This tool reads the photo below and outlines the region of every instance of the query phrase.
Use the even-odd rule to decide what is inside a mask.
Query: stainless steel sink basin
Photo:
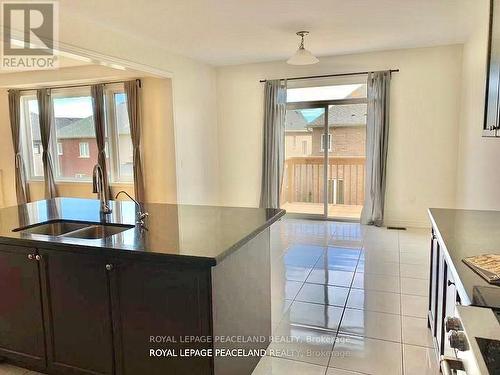
[[[61,235],[61,237],[67,237],[85,239],[102,239],[124,231],[134,227],[130,225],[126,226],[122,225],[104,224],[106,225],[92,225],[85,227],[87,228],[80,229]]]
[[[134,227],[133,225],[111,224],[98,224],[79,222],[68,221],[60,220],[62,221],[49,222],[43,223],[26,228],[19,228],[14,230],[22,233],[44,235],[61,237],[87,239],[102,239],[124,231]]]
[[[54,236],[58,236],[70,232],[84,228],[88,227],[91,224],[87,223],[82,223],[66,221],[59,221],[53,222],[39,224],[35,226],[27,228],[20,228],[13,231],[21,231],[22,233],[35,234],[47,235]]]

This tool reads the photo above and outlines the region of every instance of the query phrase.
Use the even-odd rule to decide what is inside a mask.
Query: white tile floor
[[[365,227],[358,224],[287,219],[275,224],[272,229],[272,305],[273,335],[278,339],[270,345],[269,356],[262,358],[253,375],[342,375],[371,374],[438,375],[439,371],[426,321],[428,274],[429,231],[418,229],[403,231],[390,231],[383,228]],[[0,363],[0,375],[33,375],[37,373]]]
[[[426,319],[428,286],[429,230],[411,229],[404,231],[391,231],[384,228],[365,227],[358,224],[286,219],[274,225],[272,231],[272,283],[273,333],[278,341],[271,344],[268,356],[262,359],[253,375],[271,375],[320,374],[324,375],[391,374],[439,374],[438,365]]]

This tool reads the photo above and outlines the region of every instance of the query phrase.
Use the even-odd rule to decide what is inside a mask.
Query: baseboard
[[[424,220],[418,221],[420,220],[399,220],[388,219],[384,220],[384,226],[406,227],[407,228],[431,228],[431,224],[430,221]]]

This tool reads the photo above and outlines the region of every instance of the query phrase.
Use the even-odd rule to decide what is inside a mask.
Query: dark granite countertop
[[[0,209],[0,243],[22,243],[27,246],[42,247],[51,244],[51,248],[85,248],[102,251],[110,255],[120,253],[157,255],[173,261],[187,261],[209,266],[214,265],[276,221],[285,214],[285,210],[212,206],[164,204],[145,204],[145,211],[150,213],[146,221],[147,231],[143,231],[137,226],[103,239],[91,240],[24,233],[15,229],[49,221],[66,220],[94,223],[106,223],[135,225],[136,217],[136,205],[131,201],[111,201],[112,213],[104,218],[99,214],[99,201],[90,199],[66,198],[56,198]]]
[[[445,253],[459,293],[463,304],[488,305],[494,304],[500,295],[500,287],[492,285],[487,282],[464,263],[462,259],[467,257],[484,254],[500,254],[500,211],[490,211],[430,208],[429,214],[438,239],[444,246]],[[485,303],[485,298],[490,300]]]

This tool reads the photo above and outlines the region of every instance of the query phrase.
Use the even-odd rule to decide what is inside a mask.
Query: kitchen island
[[[150,213],[144,228],[136,224],[137,208],[133,202],[109,202],[113,213],[106,215],[99,213],[99,200],[56,198],[0,209],[0,348],[0,356],[20,366],[51,374],[250,374],[259,360],[255,354],[268,346],[271,333],[270,266],[270,225],[284,215],[284,210],[159,204],[146,204],[144,210]],[[231,349],[253,351],[254,355],[242,356]],[[260,340],[230,340],[231,337],[260,337]],[[229,355],[215,355],[215,350]]]

